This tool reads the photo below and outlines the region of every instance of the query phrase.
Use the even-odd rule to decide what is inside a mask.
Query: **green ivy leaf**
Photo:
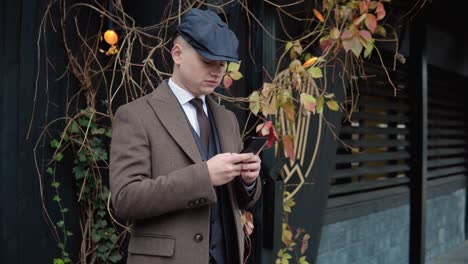
[[[60,152],[61,153],[57,153],[56,157],[55,155],[55,160],[59,162],[63,159],[64,155]]]
[[[122,257],[119,252],[115,251],[109,256],[109,260],[114,263],[115,263],[119,262],[122,258]]]
[[[55,224],[60,228],[62,228],[64,225],[64,221],[62,220],[59,221]]]
[[[91,134],[96,135],[104,134],[106,132],[105,129],[106,128],[92,128],[91,130]]]
[[[57,139],[53,139],[50,143],[50,146],[55,149],[58,148],[59,148],[60,144],[60,143]]]
[[[61,200],[61,198],[57,195],[55,195],[52,200],[58,202],[62,201]]]
[[[46,171],[48,173],[52,175],[54,174],[54,169],[50,167],[48,167]]]
[[[64,264],[65,262],[61,259],[56,258],[54,259],[53,260],[53,264]]]
[[[51,183],[51,186],[55,188],[58,188],[60,185],[60,183],[56,181],[55,181]]]

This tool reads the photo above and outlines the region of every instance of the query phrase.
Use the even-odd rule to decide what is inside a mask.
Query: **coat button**
[[[204,204],[208,201],[204,198],[201,198],[199,199],[202,204]]]
[[[202,234],[198,233],[194,235],[194,240],[198,243],[200,243],[203,239],[203,238]]]

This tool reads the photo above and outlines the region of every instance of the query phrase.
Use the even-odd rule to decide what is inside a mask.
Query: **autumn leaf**
[[[283,136],[283,146],[286,156],[289,157],[289,158],[292,163],[295,159],[295,155],[293,141],[293,136],[291,135],[287,135]]]
[[[260,96],[258,91],[254,91],[249,97],[249,108],[252,113],[256,116],[261,109],[260,100]]]
[[[276,99],[277,98],[273,97],[269,99],[265,99],[265,100],[261,102],[261,107],[263,115],[267,116],[268,115],[276,115],[278,110],[277,106],[276,105]]]
[[[307,71],[311,76],[313,78],[319,78],[323,77],[322,71],[321,68],[317,67],[310,67]]]
[[[318,10],[314,8],[313,11],[314,14],[320,22],[324,22],[324,19],[322,15]]]
[[[356,27],[357,26],[362,23],[365,19],[366,18],[366,14],[363,14],[358,18],[353,21],[353,23]]]
[[[234,80],[238,80],[242,78],[243,76],[241,72],[237,71],[231,71],[229,74],[230,77]]]
[[[302,52],[303,51],[302,46],[299,41],[295,41],[293,47],[294,52],[295,52],[300,55]]]
[[[278,100],[277,102],[280,107],[281,107],[289,101],[291,100],[291,92],[288,90],[281,90],[278,92],[277,99]]]
[[[288,120],[293,123],[295,122],[295,109],[294,104],[291,99],[282,106]]]
[[[368,10],[368,5],[365,1],[361,1],[359,4],[360,15],[361,14],[366,13]]]
[[[278,140],[278,138],[274,127],[272,121],[265,121],[267,122],[257,125],[256,130],[257,133],[261,136],[268,136],[267,142],[265,147],[268,148],[270,148],[274,142]]]
[[[337,27],[333,27],[331,31],[330,32],[330,36],[331,38],[336,40],[339,39],[340,35],[340,31]]]
[[[310,263],[306,260],[306,256],[302,256],[299,260],[299,264],[308,264]]]
[[[305,62],[304,61],[303,67],[306,68],[311,66],[317,62],[318,58],[319,57],[312,57],[309,59]]]
[[[322,114],[323,113],[323,109],[324,101],[323,97],[319,97],[318,99],[317,97],[317,101],[316,110],[318,114]]]
[[[283,224],[282,237],[282,242],[287,246],[291,243],[292,239],[292,233],[289,229],[288,231],[286,224]],[[284,257],[284,254],[281,256]],[[287,254],[286,252],[285,254]]]
[[[313,96],[306,93],[302,93],[300,96],[300,99],[301,103],[306,110],[315,114],[316,100]]]
[[[378,25],[374,33],[375,34],[377,34],[381,36],[386,37],[387,33],[386,34],[386,30],[383,26],[379,25]]]
[[[275,85],[271,83],[264,83],[263,86],[262,90],[262,94],[263,96],[268,97],[273,90],[274,92]]]
[[[245,236],[249,236],[252,234],[253,230],[253,216],[251,212],[244,210],[243,209],[241,219],[242,221],[244,232],[247,235]]]
[[[225,75],[223,79],[223,83],[226,89],[229,89],[233,82],[232,78],[227,75]]]
[[[303,237],[302,241],[301,250],[300,250],[303,255],[306,251],[308,247],[308,242],[310,238],[310,235],[309,234],[305,234]]]
[[[380,2],[378,2],[376,11],[377,17],[377,21],[378,21],[384,18],[386,14],[383,4]]]
[[[239,71],[240,67],[240,63],[230,62],[229,63],[227,68],[227,72],[238,71]]]
[[[359,57],[363,47],[358,38],[359,37],[354,37],[352,38],[347,40],[343,40],[342,42],[345,50],[347,52],[350,50],[354,53],[356,57]]]
[[[286,212],[290,213],[292,212],[291,208],[296,204],[295,201],[291,198],[286,200],[283,203],[283,210]]]
[[[337,111],[339,110],[339,106],[337,102],[333,100],[330,100],[326,102],[327,105],[330,110]]]
[[[304,70],[302,65],[300,61],[297,59],[296,59],[292,61],[289,66],[289,70],[293,73],[298,73],[303,71]],[[302,67],[302,71],[301,69]]]
[[[372,14],[367,14],[366,16],[365,23],[366,27],[373,33],[375,32],[377,26],[377,22],[376,17]]]
[[[285,51],[287,51],[293,47],[293,43],[291,42],[287,42],[285,46]]]

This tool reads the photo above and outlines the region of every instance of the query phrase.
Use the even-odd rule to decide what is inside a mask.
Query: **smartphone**
[[[244,149],[239,153],[253,153],[256,155],[263,149],[267,142],[268,137],[264,137],[255,136],[248,138],[244,143]]]

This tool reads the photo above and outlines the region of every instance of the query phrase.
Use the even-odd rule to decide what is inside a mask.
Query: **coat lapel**
[[[233,125],[227,117],[227,113],[224,107],[215,102],[215,101],[211,96],[207,96],[207,103],[211,109],[212,117],[216,126],[218,134],[218,138],[220,143],[221,151],[222,153],[229,152],[237,152],[236,145],[237,139],[240,135],[235,135],[233,129],[232,130]]]
[[[190,126],[186,119],[185,115],[175,96],[170,89],[167,83],[164,80],[156,89],[148,100],[149,103],[162,124],[184,152],[191,158],[194,163],[197,163],[202,161],[198,148],[191,132]]]

